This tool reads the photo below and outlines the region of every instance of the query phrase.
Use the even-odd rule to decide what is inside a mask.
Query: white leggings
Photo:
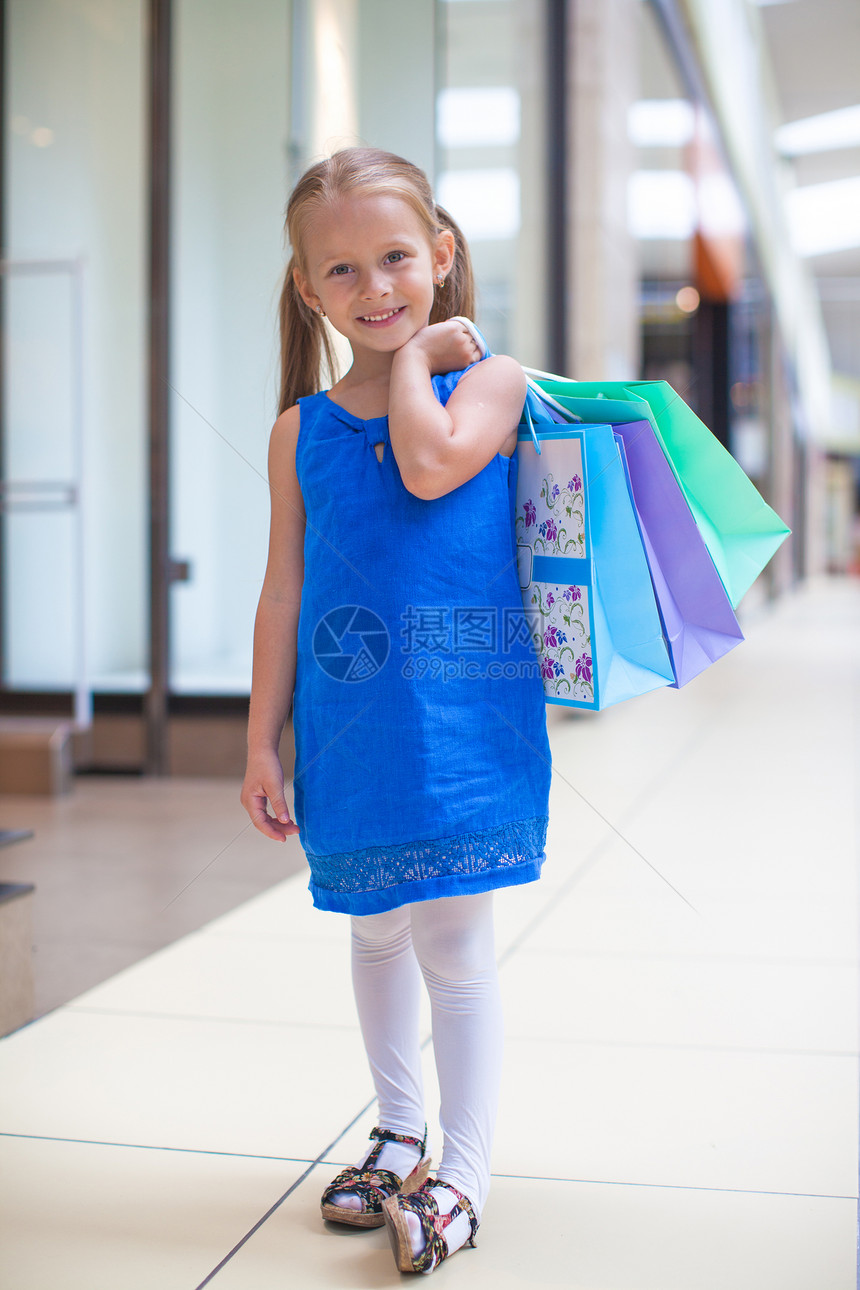
[[[436,1175],[468,1196],[479,1219],[489,1189],[490,1155],[498,1101],[502,1051],[502,1018],[494,946],[492,892],[417,903],[384,913],[352,918],[352,965],[354,989],[361,1028],[379,1104],[380,1127],[422,1137],[425,1117],[419,1044],[418,1016],[422,976],[430,997],[434,1051],[441,1096],[442,1158]]]

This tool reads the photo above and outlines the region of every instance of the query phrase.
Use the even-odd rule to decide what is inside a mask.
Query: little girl
[[[339,152],[303,175],[287,206],[287,229],[292,251],[281,298],[282,377],[280,407],[270,442],[271,528],[268,564],[256,619],[248,762],[241,800],[259,831],[279,841],[296,831],[309,861],[314,904],[351,915],[353,983],[361,1029],[378,1100],[379,1120],[364,1158],[337,1176],[321,1197],[323,1218],[362,1227],[387,1226],[400,1270],[426,1273],[475,1236],[487,1195],[501,1065],[502,1027],[492,923],[492,890],[537,879],[544,859],[550,768],[543,690],[520,598],[513,531],[517,429],[526,391],[522,369],[509,357],[481,357],[471,334],[455,316],[474,313],[469,251],[455,222],[435,204],[424,172],[391,153],[355,148]],[[434,1052],[441,1093],[442,1156],[436,1177],[429,1179],[418,1022],[422,982],[430,995]],[[353,365],[330,390],[320,390],[321,360],[331,360],[323,317],[351,344]],[[277,748],[292,702],[296,751],[292,823]]]

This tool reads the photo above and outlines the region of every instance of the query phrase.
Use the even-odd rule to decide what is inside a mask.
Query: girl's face
[[[445,229],[431,245],[421,220],[404,199],[385,195],[351,195],[322,210],[313,222],[305,242],[305,272],[295,271],[295,280],[304,301],[314,310],[321,306],[334,328],[356,348],[387,354],[399,348],[428,323],[433,304],[436,278],[446,276],[453,262],[454,246],[453,235]]]

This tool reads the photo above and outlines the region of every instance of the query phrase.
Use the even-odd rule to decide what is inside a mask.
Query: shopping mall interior
[[[583,385],[570,395],[587,423],[586,394],[642,409],[706,567],[738,632],[703,664],[608,701],[598,700],[601,573],[593,572],[588,697],[566,702],[544,677],[552,774],[546,856],[540,880],[495,892],[496,943],[505,1021],[505,1055],[490,1188],[477,1241],[434,1274],[452,1286],[616,1290],[857,1290],[860,748],[860,7],[852,0],[25,0],[0,0],[0,1168],[0,1286],[5,1290],[257,1290],[278,1286],[373,1289],[401,1284],[386,1233],[321,1221],[322,1188],[364,1151],[378,1112],[350,984],[349,920],[314,907],[300,838],[277,845],[254,828],[238,799],[245,765],[255,613],[267,560],[267,452],[279,398],[278,300],[287,260],[285,201],[307,166],[345,146],[382,147],[420,165],[472,248],[479,326],[491,352]],[[777,535],[734,591],[721,560],[724,536],[672,456],[668,427],[647,391],[669,388],[689,427],[705,425],[710,462],[735,473]],[[632,452],[623,489],[664,649],[672,648]],[[429,1005],[421,1017],[430,1150],[438,1163],[443,1140]],[[293,732],[288,719],[279,746],[292,806]],[[335,379],[349,368],[349,347],[333,332]],[[598,513],[597,488],[586,478],[584,526]]]

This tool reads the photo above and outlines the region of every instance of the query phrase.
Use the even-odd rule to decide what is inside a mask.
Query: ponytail
[[[437,289],[434,305],[429,319],[430,325],[458,315],[473,319],[475,315],[476,299],[474,276],[468,245],[458,224],[443,207],[435,205],[435,216],[440,230],[448,230],[453,233],[455,245],[454,260],[443,287]]]
[[[281,376],[278,406],[278,415],[290,407],[301,397],[317,392],[325,368],[330,376],[335,370],[335,360],[331,341],[322,318],[301,299],[294,281],[295,256],[289,261],[282,286],[278,310],[280,341],[280,370]]]

